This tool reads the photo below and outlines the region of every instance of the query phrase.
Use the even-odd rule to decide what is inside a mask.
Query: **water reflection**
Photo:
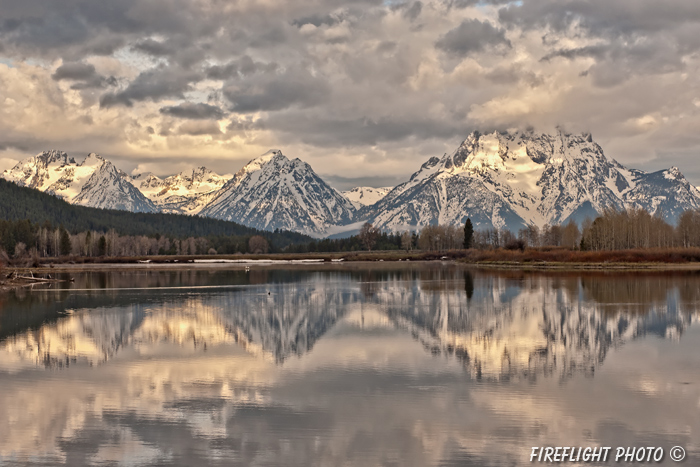
[[[0,440],[0,461],[7,463],[234,465],[496,465],[527,463],[530,446],[615,444],[684,445],[692,460],[698,457],[700,421],[698,302],[698,275],[562,275],[478,272],[455,267],[413,266],[400,269],[336,267],[307,270],[149,272],[136,277],[86,274],[62,291],[33,291],[5,297],[0,309],[0,418],[9,421],[7,433]],[[98,285],[111,291],[83,290]]]

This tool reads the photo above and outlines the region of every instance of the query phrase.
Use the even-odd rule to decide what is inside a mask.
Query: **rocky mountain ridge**
[[[560,130],[551,135],[531,132],[471,133],[452,154],[430,158],[405,182],[393,188],[358,187],[341,193],[324,182],[308,164],[298,159],[289,159],[278,150],[273,150],[249,162],[234,175],[219,175],[203,166],[165,178],[149,174],[130,177],[96,154],[89,154],[80,165],[61,151],[48,151],[20,162],[1,176],[7,180],[56,195],[72,203],[94,207],[145,212],[164,212],[197,215],[238,222],[248,226],[267,230],[286,229],[322,237],[366,221],[388,231],[414,230],[429,224],[463,224],[468,216],[477,228],[505,228],[516,231],[527,225],[559,224],[591,218],[607,209],[643,208],[672,222],[685,210],[700,208],[700,193],[676,167],[652,173],[627,168],[606,156],[590,134],[572,135]]]
[[[319,236],[323,235],[330,226],[350,223],[354,219],[355,210],[352,204],[339,192],[324,182],[313,170],[310,165],[298,159],[290,160],[278,150],[272,150],[247,164],[229,180],[202,211],[200,215],[226,220],[236,219],[245,225],[261,229],[272,230],[279,229],[294,230]]]
[[[94,153],[90,153],[81,163],[76,163],[75,159],[69,158],[65,152],[57,151],[46,151],[38,155],[24,160],[11,169],[3,172],[2,177],[19,185],[36,189],[57,196],[72,204],[109,209],[125,210],[135,212],[159,212],[158,208],[132,184],[125,178],[125,174],[117,169],[111,162]]]
[[[151,173],[137,175],[129,178],[129,181],[154,203],[163,213],[198,214],[232,176],[228,175],[219,175],[205,167],[197,167],[162,179]]]
[[[586,217],[593,217],[607,209],[644,208],[654,215],[659,213],[672,223],[682,211],[700,208],[700,191],[689,183],[677,168],[651,173],[627,168],[605,156],[601,147],[594,142],[590,134],[574,135],[559,131],[553,135],[524,132],[482,134],[474,131],[453,154],[430,158],[407,182],[397,186],[376,204],[360,210],[359,217],[367,219],[382,229],[398,231],[429,224],[463,224],[469,216],[477,228],[507,228],[515,232],[526,225],[564,224],[570,220],[581,221]]]

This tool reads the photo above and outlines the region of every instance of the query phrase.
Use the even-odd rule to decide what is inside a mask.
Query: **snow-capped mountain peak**
[[[396,230],[435,223],[448,224],[462,224],[468,216],[480,227],[508,228],[515,231],[526,225],[558,224],[593,216],[607,208],[623,209],[631,207],[641,207],[652,213],[659,211],[672,221],[684,210],[700,207],[700,192],[689,184],[676,167],[660,173],[649,173],[627,168],[605,156],[602,149],[589,134],[571,135],[559,129],[554,135],[525,132],[495,132],[488,134],[472,132],[453,154],[428,160],[407,182],[398,186],[371,209],[363,209],[362,213],[381,228]],[[675,194],[671,198],[662,192],[669,190]]]
[[[132,183],[162,211],[170,213],[198,214],[201,210],[223,186],[231,177],[231,175],[219,175],[205,167],[201,166],[185,170],[177,174],[162,179],[151,173],[132,178]]]
[[[560,129],[553,134],[514,132],[470,133],[453,153],[430,158],[405,182],[393,188],[358,187],[342,193],[327,185],[308,164],[298,159],[290,159],[277,149],[271,150],[248,163],[233,175],[219,175],[204,167],[195,167],[164,178],[149,173],[129,176],[96,153],[90,153],[79,164],[64,152],[52,150],[28,158],[1,174],[4,179],[58,196],[72,203],[95,207],[136,211],[195,214],[233,221],[261,229],[285,229],[323,236],[366,220],[385,230],[415,229],[428,224],[463,224],[468,216],[477,228],[507,228],[514,232],[527,225],[544,226],[592,218],[608,209],[642,208],[673,221],[685,210],[700,208],[700,191],[688,182],[677,167],[650,173],[629,168],[606,156],[590,134],[569,134]]]
[[[55,195],[71,203],[106,209],[120,209],[141,212],[153,212],[157,209],[127,180],[113,164],[95,153],[90,153],[79,165],[73,158],[69,158],[65,152],[53,150],[44,152],[20,162],[11,169],[3,172],[2,177],[21,186],[26,186]]]
[[[257,228],[271,230],[279,228],[298,231],[314,235],[323,235],[329,226],[348,223],[353,219],[355,209],[352,204],[337,191],[325,183],[313,170],[310,165],[298,159],[290,160],[278,150],[271,150],[246,164],[219,192],[201,214],[207,216],[227,220],[234,220]]]

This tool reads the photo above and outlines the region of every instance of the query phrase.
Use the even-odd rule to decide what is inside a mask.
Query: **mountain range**
[[[514,231],[528,225],[558,224],[592,218],[607,209],[643,208],[672,222],[685,210],[700,208],[700,191],[688,182],[677,167],[651,173],[625,167],[608,157],[589,134],[569,134],[559,130],[553,134],[518,132],[471,133],[452,154],[430,158],[405,182],[393,188],[360,187],[341,192],[330,186],[304,161],[288,158],[279,150],[272,150],[250,162],[233,175],[219,175],[202,166],[163,179],[149,173],[131,177],[94,152],[79,163],[62,151],[47,151],[24,160],[1,174],[6,180],[55,195],[71,203],[93,207],[141,212],[159,212],[197,215],[236,222],[263,230],[287,229],[320,237],[357,227],[361,222],[368,221],[384,230],[400,231],[432,224],[463,224],[468,216],[477,228],[507,228]]]

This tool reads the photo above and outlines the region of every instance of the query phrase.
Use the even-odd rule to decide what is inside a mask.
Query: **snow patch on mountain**
[[[356,187],[350,190],[341,192],[353,205],[357,209],[358,209],[364,206],[369,206],[374,204],[383,198],[388,193],[392,190],[392,187],[382,187],[378,188],[370,187]]]
[[[231,179],[232,175],[219,175],[205,167],[197,167],[163,179],[149,173],[131,178],[131,182],[163,212],[187,214],[198,214],[213,198],[218,190],[222,188],[227,181]]]

